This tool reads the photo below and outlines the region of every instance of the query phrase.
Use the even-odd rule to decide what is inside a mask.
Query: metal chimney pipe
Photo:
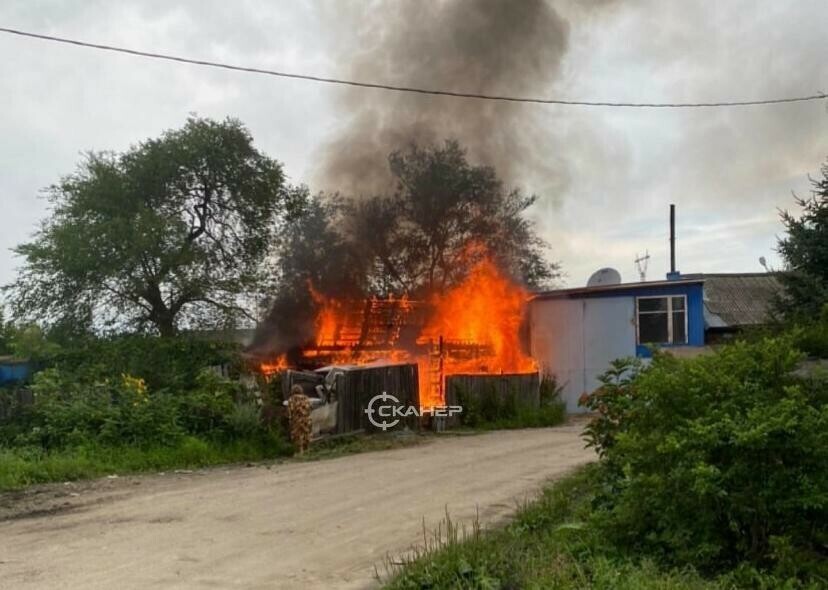
[[[675,204],[670,204],[670,273],[672,274],[676,272],[675,243]]]

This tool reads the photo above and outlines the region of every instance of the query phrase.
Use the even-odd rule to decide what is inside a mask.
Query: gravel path
[[[325,460],[105,480],[65,486],[63,494],[46,493],[40,501],[35,492],[5,498],[5,520],[0,522],[0,587],[18,590],[56,588],[88,589],[177,588],[368,588],[376,586],[373,567],[389,555],[399,555],[421,539],[424,518],[427,527],[436,526],[448,510],[455,522],[471,522],[478,508],[482,525],[490,524],[509,515],[518,503],[534,495],[543,483],[595,458],[579,437],[582,424],[574,423],[555,428],[496,432],[471,436],[445,436],[423,445]],[[14,514],[8,506],[26,504],[25,512]]]

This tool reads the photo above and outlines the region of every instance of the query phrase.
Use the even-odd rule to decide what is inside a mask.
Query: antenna
[[[646,275],[648,264],[650,257],[648,250],[645,250],[645,254],[641,256],[636,253],[635,263],[640,277],[641,282],[646,282]]]

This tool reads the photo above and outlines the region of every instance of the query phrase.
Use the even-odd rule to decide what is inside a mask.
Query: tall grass
[[[0,448],[0,491],[16,489],[39,483],[85,479],[111,474],[121,474],[157,470],[196,468],[219,464],[268,459],[286,455],[290,452],[290,446],[280,440],[254,437],[229,441],[218,441],[188,436],[171,446],[156,446],[144,447],[88,445],[49,451],[36,447]]]
[[[517,588],[616,589],[710,590],[736,587],[723,580],[706,580],[693,570],[663,570],[652,561],[634,559],[607,545],[587,524],[592,508],[593,489],[597,482],[596,466],[589,466],[546,489],[538,500],[521,508],[512,523],[504,528],[484,531],[477,520],[467,527],[456,524],[448,515],[439,528],[432,532],[424,531],[423,542],[404,556],[387,559],[377,577],[391,590],[451,589],[489,590]]]

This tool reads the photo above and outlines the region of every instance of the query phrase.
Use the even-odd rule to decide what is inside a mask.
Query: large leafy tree
[[[390,154],[389,163],[397,184],[387,193],[372,197],[345,198],[338,195],[303,196],[302,206],[290,228],[279,241],[274,287],[270,292],[270,312],[257,335],[255,346],[281,351],[305,342],[312,334],[316,292],[339,299],[357,299],[365,296],[408,295],[420,297],[447,289],[462,280],[481,256],[494,256],[501,267],[529,286],[541,286],[557,274],[557,266],[545,260],[546,245],[537,235],[525,212],[537,199],[515,190],[507,190],[492,168],[470,165],[460,144],[451,140],[440,146],[413,146]]]
[[[787,268],[779,276],[785,288],[785,295],[778,301],[778,307],[788,317],[813,318],[818,317],[828,303],[828,162],[821,167],[822,178],[811,179],[813,189],[810,197],[796,199],[801,212],[798,217],[785,210],[781,216],[787,232],[786,236],[779,240],[778,248]]]
[[[516,189],[508,189],[492,167],[471,165],[467,160],[465,151],[456,141],[448,141],[441,145],[420,147],[416,145],[390,154],[389,165],[396,182],[395,190],[390,194],[352,200],[344,221],[351,243],[374,260],[372,282],[376,290],[414,293],[440,291],[461,280],[480,255],[494,255],[502,267],[530,287],[541,287],[557,274],[557,267],[545,259],[546,245],[525,213],[537,200],[536,195],[527,195]]]
[[[336,224],[341,206],[339,198],[318,196],[312,197],[305,191],[297,192],[297,210],[291,225],[279,238],[271,286],[264,301],[269,310],[257,332],[254,347],[283,350],[304,343],[312,332],[316,304],[310,289],[321,293],[334,294],[339,298],[360,298],[369,292],[367,284],[367,263],[371,259],[353,248]]]
[[[75,174],[66,177],[47,191],[53,209],[31,241],[18,246],[15,251],[25,261],[16,282],[8,287],[13,312],[18,319],[33,320],[46,325],[129,326],[152,330],[162,335],[173,335],[179,328],[224,325],[247,314],[244,298],[257,292],[264,278],[263,263],[274,239],[282,213],[292,205],[280,164],[257,150],[247,129],[236,119],[217,121],[191,117],[181,129],[166,131],[160,138],[147,140],[122,153],[88,153]]]

